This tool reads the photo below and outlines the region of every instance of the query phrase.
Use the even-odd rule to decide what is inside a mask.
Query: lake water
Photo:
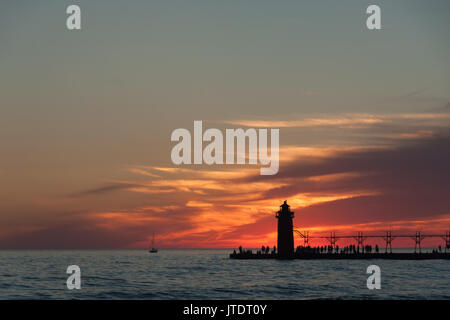
[[[232,250],[185,249],[187,250],[161,250],[156,254],[151,254],[144,250],[10,250],[0,251],[0,299],[450,299],[450,260],[404,261],[382,260],[295,260],[288,261],[268,260],[231,260],[228,256]],[[366,284],[367,279],[366,268],[373,263],[381,268],[381,290],[368,290]],[[78,265],[81,269],[81,290],[68,290],[66,286],[67,275],[66,270],[68,265]]]

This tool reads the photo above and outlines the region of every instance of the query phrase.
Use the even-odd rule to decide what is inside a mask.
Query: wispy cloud
[[[71,197],[78,197],[94,195],[102,195],[121,190],[128,190],[134,188],[132,187],[137,187],[137,185],[124,183],[120,182],[122,183],[116,183],[110,184],[96,188],[91,189],[82,191],[68,195]]]
[[[319,115],[311,117],[312,116],[296,116],[300,119],[280,120],[237,120],[227,121],[226,123],[239,126],[250,127],[278,128],[323,127],[335,127],[349,129],[353,128],[358,129],[370,127],[378,124],[389,123],[398,120],[433,120],[437,121],[450,119],[450,114],[442,113],[414,113],[392,114],[350,114],[336,115]]]
[[[274,213],[281,202],[287,199],[295,212],[295,223],[297,227],[319,233],[332,229],[347,233],[356,228],[369,232],[379,231],[388,226],[402,231],[422,227],[434,232],[448,227],[450,208],[449,194],[450,190],[450,131],[443,125],[448,117],[431,114],[399,114],[391,116],[379,116],[375,122],[364,121],[372,117],[359,117],[361,123],[376,125],[390,121],[389,129],[371,131],[367,133],[373,143],[344,144],[325,143],[321,145],[283,144],[280,149],[281,160],[279,173],[274,176],[260,176],[258,168],[237,166],[212,167],[206,166],[173,167],[169,166],[126,166],[124,178],[107,181],[105,185],[74,193],[64,200],[87,203],[79,211],[58,215],[31,226],[14,227],[14,234],[0,227],[0,243],[5,247],[64,247],[146,247],[152,231],[156,231],[161,247],[223,247],[273,245],[276,240],[276,224]],[[307,122],[314,125],[340,126],[350,122],[332,120],[328,122]],[[107,200],[126,199],[110,206],[90,205],[100,199]],[[431,127],[418,125],[414,130],[405,130],[410,120],[416,123],[432,123]],[[70,207],[70,202],[61,202],[62,206]],[[64,235],[64,241],[57,240]]]

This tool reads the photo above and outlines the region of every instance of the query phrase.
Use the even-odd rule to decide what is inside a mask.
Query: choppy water
[[[421,261],[359,260],[312,260],[306,261],[296,260],[288,261],[266,260],[232,260],[227,257],[231,250],[161,250],[156,254],[150,254],[145,250],[80,250],[76,251],[54,250],[35,251],[21,250],[0,251],[0,299],[331,299],[450,299],[450,261],[435,260]],[[381,267],[381,290],[368,290],[366,286],[367,275],[365,270],[369,264],[375,264]],[[78,265],[81,269],[81,290],[68,290],[66,286],[66,270],[68,265]]]

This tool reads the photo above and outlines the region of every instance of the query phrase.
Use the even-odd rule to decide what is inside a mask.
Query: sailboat
[[[149,250],[150,253],[156,253],[159,251],[155,248],[154,244],[155,240],[154,232],[153,234],[152,241],[152,248],[150,249]]]

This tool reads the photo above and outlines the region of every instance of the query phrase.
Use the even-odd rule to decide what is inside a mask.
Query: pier
[[[397,260],[424,260],[439,259],[450,260],[450,253],[374,253],[347,254],[335,253],[303,253],[299,254],[295,253],[292,256],[280,258],[277,253],[273,254],[249,253],[248,251],[243,253],[234,253],[230,254],[230,259],[246,259],[244,260],[253,259],[292,259],[315,260],[366,260],[376,259]]]
[[[275,217],[278,219],[278,232],[277,236],[278,240],[278,247],[269,248],[264,246],[254,254],[252,250],[245,250],[240,247],[238,251],[230,254],[230,258],[235,259],[329,259],[337,260],[340,259],[381,259],[404,260],[450,259],[450,230],[442,234],[434,234],[424,233],[417,231],[413,234],[393,234],[390,230],[382,234],[372,235],[366,235],[360,231],[353,235],[338,235],[337,237],[335,232],[330,232],[330,236],[316,236],[310,235],[308,231],[301,232],[293,227],[294,212],[290,211],[290,207],[285,200]],[[392,252],[392,242],[399,238],[407,238],[413,240],[415,244],[414,253],[404,253]],[[422,241],[427,238],[441,238],[443,241],[443,247],[440,246],[430,252],[422,252]],[[379,238],[383,240],[385,245],[383,250],[377,246],[373,247],[363,243],[369,238]],[[314,239],[324,239],[329,242],[329,246],[322,246],[312,247],[309,242]],[[341,239],[352,239],[356,243],[339,248],[337,243]],[[300,237],[303,241],[303,246],[298,246],[294,251],[294,233]]]

